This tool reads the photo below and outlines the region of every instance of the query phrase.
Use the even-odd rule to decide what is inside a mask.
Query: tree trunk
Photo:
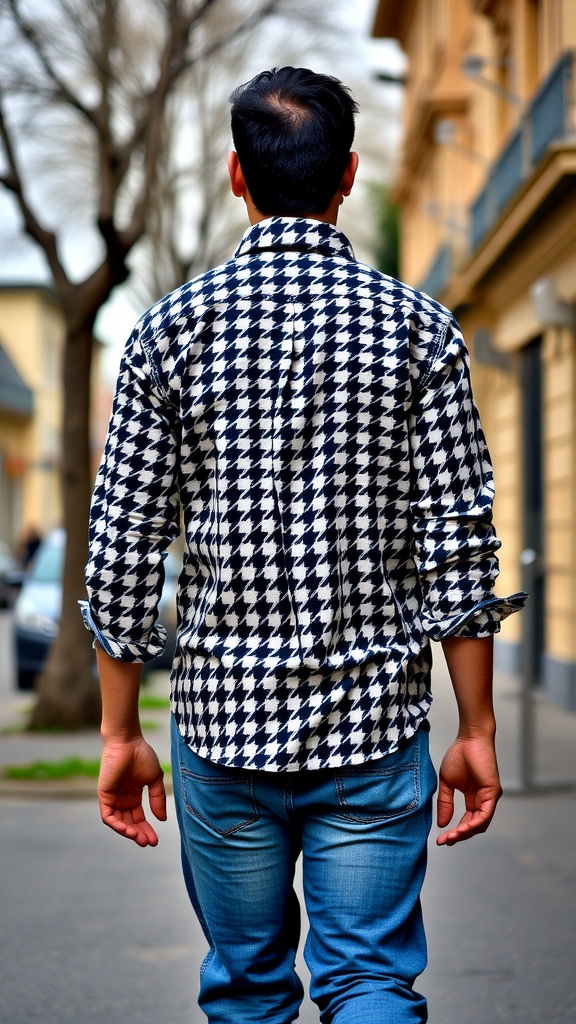
[[[78,324],[77,315],[65,308],[67,324],[63,372],[62,488],[66,545],[64,562],[62,608],[59,634],[51,647],[45,668],[39,680],[37,698],[29,723],[29,728],[38,729],[55,726],[68,730],[97,726],[100,721],[100,699],[91,646],[91,637],[83,625],[78,603],[85,595],[84,570],[88,555],[88,521],[92,485],[90,463],[90,372],[93,338],[93,321]]]

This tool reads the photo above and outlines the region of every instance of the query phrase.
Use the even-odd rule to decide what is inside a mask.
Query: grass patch
[[[25,765],[5,766],[2,772],[3,778],[24,781],[66,780],[77,777],[97,778],[100,770],[100,759],[88,760],[73,756],[61,760],[52,762],[38,761]],[[171,767],[169,763],[163,763],[161,768],[168,777],[171,773]]]
[[[92,760],[86,760],[79,757],[70,757],[54,762],[40,761],[33,762],[27,765],[7,766],[3,769],[4,778],[27,781],[50,780],[64,780],[80,776],[94,778],[98,777],[100,766],[100,759]]]
[[[66,732],[63,727],[59,725],[46,725],[42,724],[33,726],[25,724],[25,731],[29,732],[49,734],[62,735]]]
[[[18,724],[14,723],[3,727],[0,730],[0,736],[6,736],[17,735],[21,734],[26,731],[26,726],[24,723]]]
[[[168,698],[141,693],[139,700],[139,708],[146,710],[170,710],[170,701]]]

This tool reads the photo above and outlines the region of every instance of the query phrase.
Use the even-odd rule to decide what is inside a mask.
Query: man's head
[[[351,150],[354,134],[354,117],[358,107],[348,89],[335,78],[300,68],[287,67],[264,72],[235,90],[230,98],[232,132],[237,158],[232,157],[231,168],[232,187],[236,194],[244,194],[234,179],[234,169],[238,174],[237,161],[250,198],[257,211],[264,216],[301,216],[325,214],[340,190],[343,195],[348,194],[353,182],[356,159],[351,161]],[[353,165],[350,181],[346,175],[352,161]]]

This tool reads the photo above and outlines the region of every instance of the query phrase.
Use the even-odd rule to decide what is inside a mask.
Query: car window
[[[176,581],[182,568],[182,555],[180,551],[169,549],[164,562],[165,579]]]
[[[63,545],[46,544],[41,546],[38,551],[33,562],[29,576],[29,578],[37,582],[60,582],[62,575],[64,549]]]

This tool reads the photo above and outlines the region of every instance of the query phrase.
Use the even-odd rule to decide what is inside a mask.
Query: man
[[[144,786],[156,819],[167,817],[159,759],[141,736],[137,707],[141,665],[163,646],[156,616],[165,550],[184,524],[185,556],[179,587],[179,641],[172,674],[174,788],[186,885],[211,947],[201,971],[200,1002],[212,1024],[286,1024],[296,1018],[303,991],[293,965],[299,934],[299,908],[292,886],[295,860],[302,853],[305,901],[310,923],[305,952],[322,1023],[378,1024],[426,1021],[426,1002],[412,987],[426,961],[419,900],[436,779],[428,754],[430,638],[443,642],[460,712],[460,731],[441,764],[437,815],[440,845],[451,845],[486,830],[501,793],[495,756],[491,682],[492,636],[504,616],[522,606],[522,594],[503,601],[493,597],[497,543],[491,523],[492,473],[470,390],[466,350],[452,315],[431,299],[356,262],[348,240],[335,228],[339,205],[352,189],[358,159],[352,148],[356,104],[342,83],[304,69],[284,68],[258,76],[231,96],[234,151],[228,159],[232,191],[245,201],[251,225],[232,260],[164,297],[138,323],[124,354],[108,441],[93,501],[86,623],[95,632],[102,687],[104,752],[98,793],[104,823],[144,847],[158,842],[141,806]],[[466,812],[452,827],[454,789],[465,793]]]

